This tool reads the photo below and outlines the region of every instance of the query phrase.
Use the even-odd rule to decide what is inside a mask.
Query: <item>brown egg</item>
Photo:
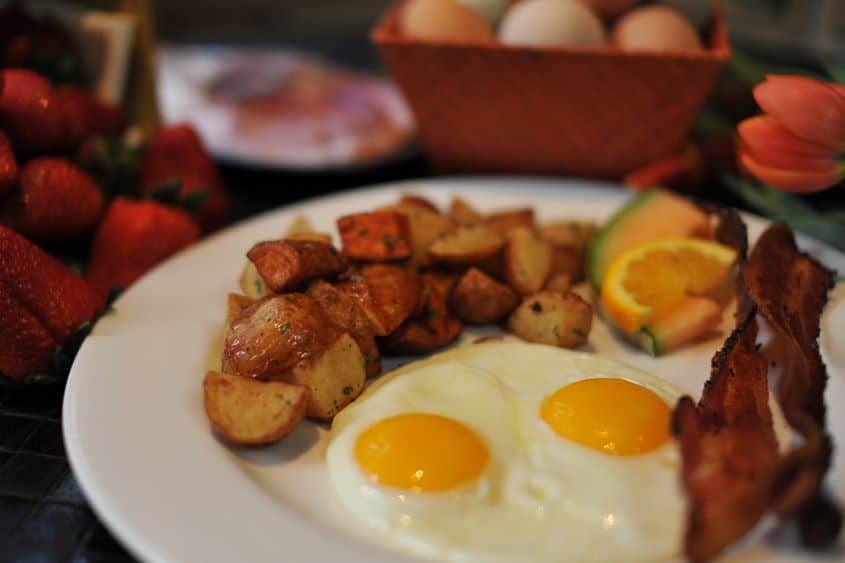
[[[620,18],[613,29],[613,42],[623,50],[634,51],[684,51],[697,50],[703,48],[697,31],[687,19],[678,11],[670,7],[659,5],[648,5],[633,10]]]
[[[578,0],[594,11],[599,16],[606,19],[612,19],[635,6],[640,0]]]
[[[476,11],[454,0],[411,0],[404,8],[400,16],[400,25],[403,33],[409,37],[428,40],[444,41],[488,42],[492,40],[494,36],[491,28],[483,16]]]

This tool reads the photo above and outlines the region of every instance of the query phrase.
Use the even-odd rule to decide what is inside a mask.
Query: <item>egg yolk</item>
[[[642,386],[622,379],[608,378],[586,379],[566,386],[546,398],[541,407],[541,416],[554,431],[561,436],[585,446],[613,455],[633,455],[645,453],[657,448],[669,439],[671,414],[668,404],[653,392]]]
[[[355,454],[359,464],[369,475],[373,482],[416,492],[430,492],[448,490],[474,479],[483,472],[488,462],[489,456],[486,445],[472,429],[452,419],[437,415],[418,413],[408,413],[386,418],[371,426],[360,435],[355,446]]]

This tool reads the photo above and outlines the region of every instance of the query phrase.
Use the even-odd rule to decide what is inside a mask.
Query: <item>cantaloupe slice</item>
[[[667,237],[683,237],[712,238],[712,228],[709,216],[692,203],[665,190],[655,189],[643,193],[618,210],[596,235],[588,250],[587,261],[587,275],[593,287],[598,290],[613,259],[626,250],[640,243],[650,240]]]

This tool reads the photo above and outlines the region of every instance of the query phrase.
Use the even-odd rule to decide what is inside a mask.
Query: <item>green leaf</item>
[[[845,251],[845,211],[837,210],[822,212],[815,209],[798,196],[758,183],[743,180],[727,173],[723,178],[724,183],[753,210],[775,221],[785,221],[794,229],[832,246],[841,251]]]
[[[830,63],[825,65],[824,64],[825,69],[831,77],[833,81],[839,84],[845,84],[845,64],[838,64]]]
[[[765,79],[766,75],[775,74],[797,75],[804,76],[821,80],[826,80],[826,77],[803,68],[783,65],[777,65],[762,61],[739,51],[734,49],[731,57],[728,63],[728,67],[736,77],[746,84],[752,86],[762,83]]]
[[[181,179],[174,179],[154,189],[150,194],[150,198],[161,203],[166,204],[174,205],[180,202],[179,196],[182,189],[182,183]]]
[[[207,188],[203,188],[193,192],[183,197],[181,201],[181,206],[189,212],[193,214],[202,212],[205,208],[211,195],[211,189]]]

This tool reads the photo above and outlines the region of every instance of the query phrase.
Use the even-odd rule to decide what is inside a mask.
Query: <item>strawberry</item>
[[[122,108],[96,98],[89,92],[82,88],[74,86],[63,86],[56,91],[56,95],[65,124],[65,142],[69,145],[76,145],[90,135],[118,135],[124,130],[128,122],[128,116]]]
[[[30,70],[10,68],[2,70],[3,88],[0,98],[0,122],[13,142],[15,149],[27,154],[48,152],[62,146],[66,140],[65,123],[53,86],[42,76]]]
[[[37,317],[18,301],[12,293],[0,284],[0,372],[16,380],[31,374],[48,372],[52,364],[56,342]]]
[[[105,296],[115,287],[126,288],[145,272],[168,257],[198,240],[201,235],[201,229],[195,220],[185,212],[148,200],[141,201],[118,197],[110,203],[95,235],[92,247],[91,259],[87,272],[87,279],[100,294]]]
[[[194,129],[190,125],[181,124],[162,128],[153,137],[141,162],[141,191],[147,195],[153,195],[157,191],[176,182],[181,184],[179,195],[183,201],[207,193],[207,198],[202,209],[197,215],[199,221],[208,232],[224,225],[228,219],[229,211],[229,201],[217,169]]]
[[[12,190],[16,186],[18,178],[18,167],[10,141],[4,132],[0,130],[0,195],[4,194]]]
[[[24,165],[19,174],[19,189],[0,205],[0,222],[29,237],[40,240],[53,240],[82,233],[95,225],[103,210],[104,200],[102,192],[89,175],[65,158],[34,158]]]
[[[52,359],[55,345],[61,346],[69,341],[80,327],[93,320],[104,307],[104,300],[96,294],[88,283],[63,264],[12,230],[0,226],[0,372],[16,379],[35,372],[43,371]]]

